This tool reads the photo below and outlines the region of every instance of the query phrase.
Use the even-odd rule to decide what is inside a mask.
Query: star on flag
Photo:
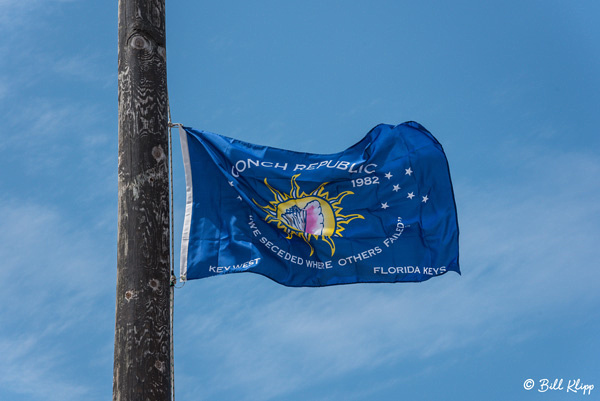
[[[399,192],[402,188],[400,184],[395,184],[392,182],[389,184],[393,185],[392,192]],[[419,196],[415,195],[415,190],[407,193],[407,198],[411,200]],[[404,169],[405,171],[405,175],[411,176],[414,172],[410,166]],[[385,210],[391,206],[387,202],[381,202],[381,208]],[[422,200],[420,201],[423,203],[427,203],[430,199],[428,195],[424,195],[426,196],[421,196]],[[395,175],[390,171],[383,175],[389,180]]]

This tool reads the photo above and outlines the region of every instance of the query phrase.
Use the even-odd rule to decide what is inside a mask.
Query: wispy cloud
[[[22,99],[32,99],[47,96],[53,100],[57,97],[73,91],[83,84],[88,85],[90,89],[111,90],[116,83],[116,67],[113,69],[117,54],[113,48],[90,46],[71,48],[59,44],[63,41],[55,24],[63,24],[70,9],[69,3],[75,3],[79,0],[26,0],[22,1],[0,0],[0,31],[3,35],[3,40],[0,44],[0,57],[3,61],[0,67],[0,101],[4,101],[3,112],[9,115],[5,109],[19,107]],[[89,99],[97,102],[95,98]],[[77,100],[71,99],[75,104]]]
[[[600,171],[600,161],[584,153],[536,153],[533,147],[527,158],[511,159],[521,171],[538,179],[496,181],[475,186],[456,181],[456,187],[461,223],[461,251],[463,276],[452,274],[422,284],[346,286],[317,289],[286,289],[257,278],[217,278],[188,283],[189,287],[200,286],[200,291],[216,286],[208,304],[183,307],[187,310],[178,314],[178,344],[188,354],[202,355],[203,365],[211,367],[207,374],[190,371],[178,376],[192,392],[197,390],[189,375],[202,376],[200,387],[212,389],[205,399],[226,394],[249,400],[272,399],[355,372],[395,366],[407,358],[428,359],[458,348],[490,352],[500,346],[525,341],[538,334],[539,325],[560,316],[566,317],[575,305],[581,313],[593,311],[600,303],[595,287],[600,278],[600,271],[588,267],[589,261],[597,259],[596,242],[600,232],[598,228],[600,185],[595,178]],[[584,170],[587,176],[572,177]],[[259,287],[255,290],[245,290],[250,285]]]
[[[77,381],[65,380],[55,370],[61,366],[56,362],[62,358],[45,345],[40,344],[40,341],[31,334],[28,338],[23,336],[8,339],[0,338],[0,352],[3,357],[3,362],[0,366],[1,383],[3,388],[17,394],[24,394],[35,400],[61,401],[67,399],[85,399],[89,392],[85,385],[77,384]]]
[[[29,21],[34,17],[36,12],[47,11],[58,3],[71,3],[79,0],[0,0],[0,30],[4,30],[8,31],[13,30]]]
[[[6,133],[0,148],[10,149],[8,156],[9,160],[19,155],[19,160],[14,160],[30,173],[37,173],[54,169],[67,163],[71,165],[97,159],[100,155],[105,155],[115,149],[105,146],[110,143],[109,134],[106,130],[106,111],[99,108],[92,102],[79,103],[55,98],[38,98],[20,103],[16,108],[11,105],[6,106],[7,116],[2,124]]]
[[[88,53],[73,54],[60,58],[52,63],[54,66],[54,71],[68,79],[94,83],[100,83],[104,88],[116,82],[116,67],[111,74],[101,67],[107,64],[107,60],[116,59],[116,54],[112,55],[114,57],[109,57],[92,52],[86,52]]]
[[[71,346],[77,338],[87,338],[98,343],[112,339],[112,330],[96,326],[95,322],[113,318],[111,293],[114,286],[114,274],[105,274],[113,266],[111,252],[96,246],[87,227],[74,226],[58,212],[46,206],[17,199],[2,198],[0,203],[0,258],[3,262],[0,268],[0,276],[6,287],[0,294],[0,302],[3,306],[0,315],[0,350],[4,360],[0,368],[0,394],[26,394],[33,400],[89,399],[88,388],[94,376],[80,377],[73,376],[74,372],[91,372],[90,361],[73,359]],[[97,358],[95,348],[89,354],[91,360]]]

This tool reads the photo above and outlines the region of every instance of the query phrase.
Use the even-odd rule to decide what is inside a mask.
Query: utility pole
[[[170,301],[169,202],[168,167],[168,108],[166,71],[165,0],[119,0],[118,33],[118,98],[119,120],[118,187],[118,247],[113,392],[113,401],[167,401],[171,399]]]

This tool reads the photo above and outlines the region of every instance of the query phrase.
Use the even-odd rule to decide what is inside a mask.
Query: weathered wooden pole
[[[119,152],[118,161],[118,191],[119,195],[118,226],[118,246],[113,401],[168,401],[171,397],[171,368],[169,299],[170,293],[168,147],[168,108],[166,79],[165,0],[119,0],[118,49]]]

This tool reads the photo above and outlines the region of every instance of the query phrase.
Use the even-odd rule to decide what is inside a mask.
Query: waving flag
[[[247,143],[211,133],[183,127],[180,132],[186,177],[187,194],[181,256],[181,278],[187,280],[240,272],[258,273],[286,286],[322,286],[363,282],[418,282],[452,271],[460,273],[458,261],[458,228],[455,202],[446,158],[440,143],[423,127],[414,121],[395,126],[381,124],[372,129],[360,142],[342,152],[328,155],[301,153]]]

